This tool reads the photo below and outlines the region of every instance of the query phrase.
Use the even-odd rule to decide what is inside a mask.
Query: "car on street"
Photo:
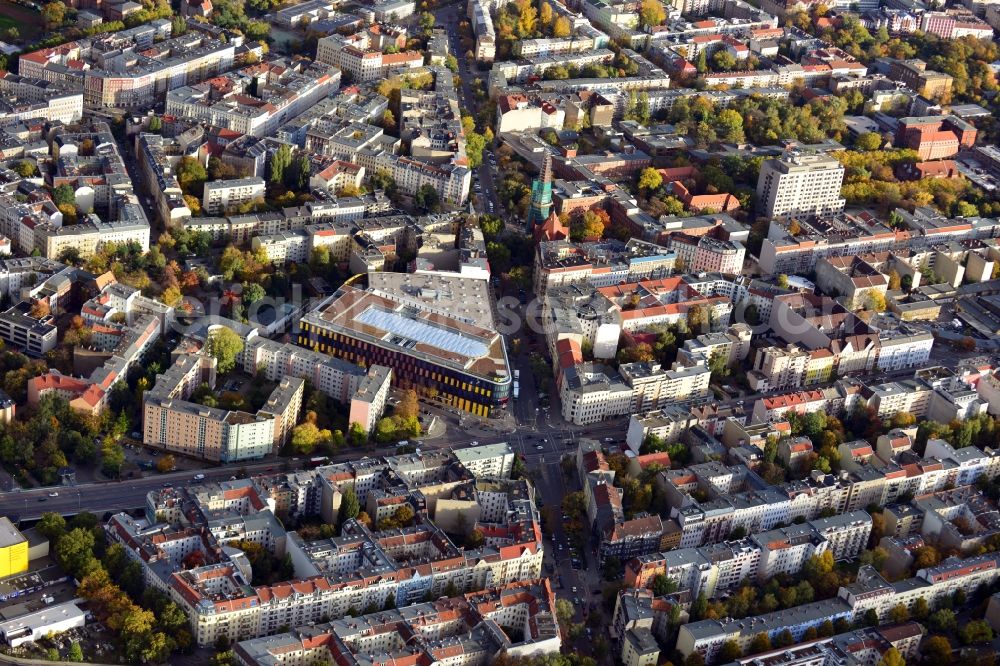
[[[540,445],[542,444],[535,446],[536,450],[542,451],[545,448],[544,445]]]
[[[58,497],[60,493],[56,492],[50,492],[49,495],[49,497]]]

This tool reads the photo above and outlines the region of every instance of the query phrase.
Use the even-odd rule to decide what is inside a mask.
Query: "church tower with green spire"
[[[546,153],[539,176],[533,181],[531,198],[527,221],[528,229],[532,229],[537,225],[542,224],[549,216],[552,206],[552,158],[550,153]]]

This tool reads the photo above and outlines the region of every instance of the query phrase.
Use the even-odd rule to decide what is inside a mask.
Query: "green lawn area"
[[[5,39],[5,32],[12,27],[18,30],[21,39],[33,40],[39,36],[42,31],[42,21],[40,13],[16,4],[5,2],[0,2],[0,39]]]

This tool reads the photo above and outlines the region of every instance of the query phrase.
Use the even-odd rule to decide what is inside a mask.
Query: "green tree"
[[[414,198],[414,202],[419,209],[426,212],[436,212],[440,210],[440,197],[436,189],[430,185],[422,185],[417,191]]]
[[[466,153],[469,160],[469,166],[474,169],[479,167],[483,161],[483,151],[486,145],[486,140],[484,136],[476,132],[472,132],[466,136]]]
[[[771,642],[767,633],[761,632],[756,635],[752,640],[749,647],[748,652],[749,655],[757,654],[771,650]]]
[[[108,476],[117,478],[120,474],[125,461],[124,449],[120,446],[109,439],[104,442],[102,449],[102,472]]]
[[[421,12],[419,19],[419,24],[423,32],[429,35],[431,30],[433,29],[436,24],[436,20],[433,14],[429,12]]]
[[[561,627],[565,629],[571,624],[575,616],[575,609],[571,603],[565,599],[556,599],[556,615]]]
[[[708,71],[707,58],[707,50],[703,49],[699,53],[696,59],[695,65],[696,69],[699,74],[703,74]]]
[[[890,647],[882,656],[877,666],[905,666],[905,661],[899,651],[894,647]]]
[[[94,558],[93,551],[95,543],[95,536],[90,530],[76,528],[63,535],[56,544],[55,553],[60,566],[66,571],[76,576],[84,570],[84,565]]]
[[[955,209],[955,215],[959,217],[975,217],[979,215],[979,210],[975,205],[966,201],[957,201]]]
[[[309,182],[311,171],[311,163],[308,152],[303,151],[299,151],[290,166],[291,168],[286,170],[286,185],[295,190],[300,192],[308,190]]]
[[[652,192],[659,189],[662,185],[663,180],[662,176],[658,170],[651,167],[648,167],[643,169],[639,176],[638,187],[642,190],[646,190]]]
[[[382,190],[388,195],[393,194],[396,190],[396,185],[395,181],[388,170],[384,169],[378,169],[374,174],[369,177],[369,183],[374,191]]]
[[[292,155],[290,147],[286,144],[282,144],[275,152],[272,156],[270,162],[270,170],[269,181],[274,184],[280,184],[284,182],[286,172],[292,164]]]
[[[37,172],[37,168],[35,164],[28,160],[20,160],[14,167],[14,171],[23,178],[28,178],[33,176]]]
[[[60,0],[46,3],[42,8],[41,15],[46,28],[51,29],[59,27],[65,22],[67,10],[66,5]]]
[[[704,592],[701,592],[692,605],[690,613],[690,617],[693,622],[704,618],[708,608],[708,599]]]
[[[664,596],[677,590],[677,583],[663,574],[657,574],[653,579],[651,588],[655,596]]]
[[[666,13],[663,6],[659,0],[642,0],[639,12],[639,21],[642,26],[651,27],[660,25],[666,20]]]
[[[82,662],[84,658],[82,647],[79,642],[73,641],[70,645],[67,655],[67,660],[71,662]]]
[[[929,616],[929,605],[925,598],[919,597],[914,603],[912,613],[913,618],[922,622]]]
[[[244,340],[229,327],[219,327],[211,332],[208,338],[208,353],[217,360],[217,372],[224,374],[234,369],[237,358],[244,348]]]
[[[855,148],[862,151],[875,151],[881,148],[884,140],[880,134],[876,132],[868,132],[859,136],[855,144]]]
[[[738,643],[734,640],[727,640],[720,648],[717,657],[719,663],[728,663],[737,660],[743,655]]]
[[[929,616],[929,623],[931,627],[940,632],[949,632],[954,631],[957,626],[956,614],[951,609],[940,609]]]
[[[778,649],[790,646],[795,643],[794,638],[789,629],[785,629],[776,636],[773,642],[773,648]]]
[[[713,69],[722,72],[732,71],[736,66],[736,60],[734,56],[725,49],[720,49],[713,55],[712,60]]]
[[[53,200],[57,206],[76,206],[75,192],[72,186],[64,184],[54,188],[52,194]]]
[[[342,524],[350,519],[356,518],[360,511],[360,504],[353,486],[348,486],[342,494],[341,505],[338,514],[339,519]]]
[[[266,290],[260,284],[254,283],[243,283],[242,302],[248,307],[261,300],[266,296]]]
[[[724,109],[718,113],[714,124],[720,141],[732,143],[741,143],[745,140],[743,125],[743,118],[741,114],[732,109]]]
[[[993,632],[988,623],[983,620],[974,620],[964,625],[958,632],[959,640],[966,645],[977,643],[984,643],[993,640]]]
[[[307,455],[312,453],[321,442],[321,432],[314,422],[306,422],[298,425],[293,428],[291,436],[290,443],[292,450],[297,453]]]
[[[185,194],[189,194],[197,196],[201,196],[203,186],[208,177],[205,167],[196,159],[192,157],[186,156],[181,159],[176,169],[176,175],[178,182]]]
[[[352,422],[349,428],[348,438],[351,446],[356,447],[364,446],[368,439],[368,435],[363,426],[357,422]]]
[[[710,370],[712,379],[717,381],[730,375],[731,371],[728,365],[728,356],[724,353],[720,351],[714,351],[710,357],[708,366]]]
[[[490,215],[482,215],[479,220],[479,225],[481,230],[485,236],[492,239],[499,235],[504,230],[505,226],[502,219],[496,216]]]
[[[66,522],[61,514],[52,512],[45,512],[41,517],[36,526],[39,532],[45,536],[50,542],[54,543],[58,541],[66,531]]]
[[[944,636],[936,635],[928,638],[921,643],[920,650],[926,663],[931,664],[946,664],[950,663],[952,654],[952,648],[950,642]]]
[[[898,604],[889,610],[889,620],[894,623],[900,623],[908,621],[910,616],[908,608],[902,604]]]
[[[554,38],[565,38],[570,36],[572,29],[569,20],[563,16],[558,16],[553,23],[552,34]]]

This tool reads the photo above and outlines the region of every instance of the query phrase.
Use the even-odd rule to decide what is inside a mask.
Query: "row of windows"
[[[299,344],[353,362],[383,364],[394,368],[394,377],[417,380],[420,384],[437,388],[441,391],[441,399],[460,409],[484,416],[488,416],[493,403],[493,392],[422,367],[425,363],[410,357],[369,345],[370,354],[365,354],[344,350],[336,346],[314,341],[303,335],[299,337]],[[444,387],[455,387],[448,390]]]
[[[313,336],[300,335],[299,344],[357,363],[361,361],[393,367],[396,372],[426,379],[435,383],[453,387],[468,394],[471,399],[477,400],[477,396],[490,397],[502,397],[499,391],[495,391],[491,383],[485,380],[473,379],[465,375],[454,376],[434,362],[422,360],[401,352],[389,349],[344,335],[325,331],[303,322],[303,331],[316,330]]]

